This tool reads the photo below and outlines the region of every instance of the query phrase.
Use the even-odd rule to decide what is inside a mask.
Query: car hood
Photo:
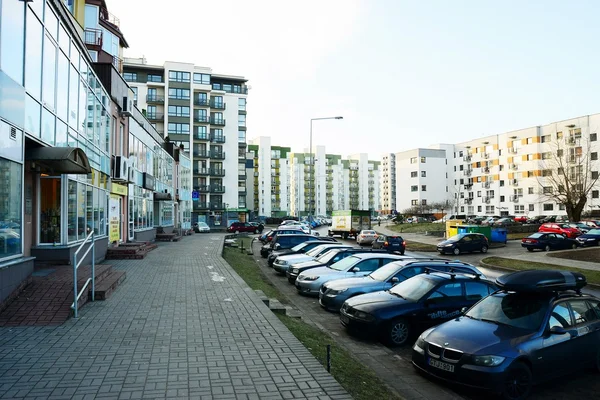
[[[334,289],[336,290],[345,288],[366,287],[371,286],[380,285],[384,282],[377,280],[372,279],[368,275],[363,277],[349,278],[340,279],[326,283],[327,288]]]
[[[437,246],[443,246],[449,244],[454,244],[457,242],[450,240],[446,240],[439,242]]]
[[[582,239],[596,239],[600,237],[600,235],[596,234],[592,234],[586,233],[581,235],[577,238]]]
[[[396,296],[387,291],[378,291],[376,292],[362,295],[350,298],[345,301],[348,305],[359,310],[368,312],[374,309],[379,309],[391,307],[395,308],[399,306],[415,304],[413,302]]]
[[[310,275],[313,276],[319,276],[335,274],[342,274],[346,272],[347,271],[340,271],[332,269],[327,267],[321,266],[322,267],[312,268],[310,271]]]
[[[307,261],[314,260],[314,258],[305,254],[291,254],[287,255],[283,255],[279,257],[278,257],[280,261],[287,261],[289,264],[294,263],[300,263],[304,261]]]
[[[302,261],[297,263],[293,263],[293,267],[296,268],[313,268],[323,266],[323,264],[315,260],[311,261],[306,261],[302,262]]]
[[[444,323],[436,327],[429,333],[425,339],[427,342],[431,342],[470,354],[481,355],[506,355],[511,356],[508,353],[515,350],[516,346],[532,337],[535,333],[518,328],[476,320],[463,316]]]

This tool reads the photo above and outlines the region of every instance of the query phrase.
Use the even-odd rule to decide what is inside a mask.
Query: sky
[[[305,0],[301,2],[278,0],[181,0],[170,2],[155,0],[106,0],[108,9],[120,19],[122,30],[130,46],[125,52],[126,57],[146,57],[149,63],[162,65],[163,61],[182,61],[212,68],[215,73],[241,75],[249,79],[247,137],[270,136],[272,145],[291,147],[294,152],[308,149],[311,118],[343,116],[343,120],[326,120],[313,122],[313,145],[325,145],[327,153],[345,155],[368,152],[370,159],[377,160],[385,153],[405,151],[438,143],[454,143],[579,116],[600,112],[600,54],[598,50],[600,2],[580,0],[573,1],[535,0],[522,1],[460,0]]]

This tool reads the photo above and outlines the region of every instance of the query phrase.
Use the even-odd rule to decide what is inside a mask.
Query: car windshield
[[[545,235],[542,233],[535,233],[531,235],[530,234],[529,238],[539,238]]]
[[[465,315],[471,318],[522,329],[532,331],[536,331],[541,325],[544,319],[549,303],[546,297],[533,294],[527,294],[510,292],[492,295],[485,298],[468,311]]]
[[[600,229],[592,229],[588,231],[587,234],[596,235],[600,235]]]
[[[198,225],[200,227],[204,227],[202,228],[207,227],[209,226],[207,224],[203,222],[199,222]]]
[[[317,246],[305,253],[307,254],[307,255],[315,257],[322,253],[325,250],[329,248],[328,245],[321,245]]]
[[[410,301],[418,301],[432,289],[436,286],[436,282],[423,275],[419,275],[408,279],[398,284],[388,291],[389,292]]]
[[[291,249],[293,252],[297,252],[301,250],[309,244],[306,242],[302,243],[301,243],[291,248]]]
[[[380,281],[384,281],[388,279],[388,278],[396,273],[402,268],[402,264],[398,264],[394,262],[391,262],[380,268],[376,270],[369,275],[372,279]]]
[[[352,267],[354,264],[361,260],[361,258],[355,256],[351,256],[343,259],[329,266],[329,268],[339,271],[345,271]]]
[[[369,235],[375,235],[375,231],[369,230],[364,230],[363,229],[362,234]]]
[[[466,235],[464,234],[458,234],[456,235],[455,235],[447,239],[447,240],[452,241],[458,241],[464,237]]]
[[[326,263],[328,262],[335,257],[338,253],[337,249],[332,249],[320,255],[317,259],[320,263]]]

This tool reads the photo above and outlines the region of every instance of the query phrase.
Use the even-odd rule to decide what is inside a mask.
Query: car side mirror
[[[352,270],[352,272],[357,273],[355,272],[360,272],[360,268],[358,267],[354,267]]]
[[[391,279],[391,283],[394,284],[400,283],[398,282],[400,281],[398,277],[392,277]]]
[[[280,248],[282,246],[278,243],[275,243],[274,245],[274,249],[276,250]]]
[[[558,326],[554,326],[550,329],[550,333],[553,334],[562,335],[566,333],[567,333],[572,337],[576,337],[579,335],[578,334],[577,330],[573,329],[574,330],[567,330],[562,327]]]
[[[464,314],[468,311],[468,307],[465,307],[461,308],[460,312],[462,313],[460,314]]]

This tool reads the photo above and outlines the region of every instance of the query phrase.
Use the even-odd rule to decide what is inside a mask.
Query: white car
[[[195,232],[200,233],[208,233],[210,232],[210,228],[206,223],[202,222],[198,222],[195,227]]]
[[[333,242],[330,244],[325,244],[317,246],[303,254],[297,254],[283,255],[276,258],[273,263],[274,270],[280,273],[285,273],[291,265],[308,261],[313,261],[325,253],[334,248],[350,248],[350,246],[339,243]]]
[[[376,231],[372,230],[361,230],[360,234],[357,237],[357,244],[362,246],[363,245],[369,245],[373,243],[378,237],[378,235]]]

